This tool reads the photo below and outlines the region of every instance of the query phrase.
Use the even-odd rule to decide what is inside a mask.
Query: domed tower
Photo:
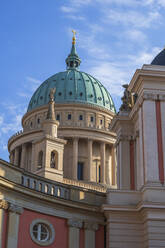
[[[9,139],[8,146],[11,163],[15,164],[33,173],[59,181],[58,176],[66,181],[69,179],[113,185],[116,183],[115,160],[115,153],[113,145],[116,137],[114,133],[109,130],[111,121],[115,114],[115,107],[112,98],[107,90],[97,79],[90,75],[79,70],[81,61],[76,51],[75,42],[75,33],[73,38],[71,51],[66,60],[66,71],[57,73],[43,82],[35,92],[30,100],[27,112],[22,119],[23,132],[13,136]],[[52,100],[55,101],[55,120],[47,120],[48,112],[48,107],[53,112],[54,107],[50,103],[50,93],[51,89],[55,89]],[[47,130],[48,122],[50,127],[55,129],[49,130],[49,138],[45,138],[45,130]],[[51,161],[55,161],[54,169]],[[51,172],[46,174],[45,170]],[[53,170],[57,170],[55,174]],[[59,162],[63,164],[58,165]]]

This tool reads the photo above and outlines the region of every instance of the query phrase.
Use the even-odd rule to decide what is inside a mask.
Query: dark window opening
[[[100,121],[100,124],[104,123],[103,122],[102,118]]]
[[[73,65],[73,61],[70,62],[70,66],[72,69]]]
[[[37,170],[41,169],[43,165],[43,151],[40,151],[38,155],[38,161]]]
[[[60,96],[63,94],[60,92],[57,94]]]
[[[58,114],[57,113],[56,120],[60,121],[60,114]]]
[[[79,118],[79,120],[83,120],[83,115],[80,115]]]
[[[52,153],[51,151],[50,165],[51,168],[55,168],[56,166],[56,155],[54,151]]]
[[[90,121],[93,122],[94,121],[94,117],[92,116],[91,115]]]
[[[68,114],[68,120],[71,120],[71,114]]]
[[[72,92],[70,90],[69,95],[72,95]]]
[[[83,163],[82,162],[78,162],[78,166],[77,177],[78,180],[83,180]]]
[[[80,95],[81,96],[84,94],[81,92]]]

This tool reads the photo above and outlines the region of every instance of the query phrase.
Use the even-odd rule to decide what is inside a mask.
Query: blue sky
[[[111,94],[118,109],[120,103],[120,99],[123,91],[121,85],[129,82],[135,70],[143,65],[151,62],[153,58],[165,45],[165,0],[27,0],[17,0],[11,1],[7,0],[0,3],[0,8],[1,12],[0,17],[0,73],[1,77],[0,90],[0,157],[8,161],[7,141],[10,136],[21,129],[21,117],[26,111],[30,98],[37,87],[46,79],[57,72],[65,70],[65,59],[70,51],[71,45],[72,29],[77,30],[77,50],[82,61],[80,69],[94,76],[104,84]]]

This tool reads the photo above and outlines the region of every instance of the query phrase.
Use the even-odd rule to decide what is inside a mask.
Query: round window
[[[33,221],[30,226],[30,232],[32,240],[36,243],[42,246],[46,246],[52,244],[54,240],[55,236],[55,232],[53,226],[48,221],[41,219],[37,219]]]

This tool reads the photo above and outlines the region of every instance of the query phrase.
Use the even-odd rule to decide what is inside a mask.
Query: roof
[[[58,73],[49,78],[41,84],[39,88],[36,90],[31,99],[28,108],[28,112],[38,107],[48,104],[49,100],[49,94],[51,88],[56,88],[56,93],[55,91],[54,98],[56,103],[75,103],[90,104],[99,106],[115,112],[115,107],[112,99],[109,93],[105,87],[96,79],[90,75],[84,72],[79,71],[75,69],[69,69],[66,71]]]
[[[165,49],[163,49],[153,60],[151,63],[153,65],[160,65],[165,66]]]
[[[81,61],[76,51],[75,42],[75,35],[73,38],[71,51],[66,60],[67,70],[63,72],[60,72],[54,75],[43,82],[33,95],[30,101],[27,112],[28,112],[38,107],[48,104],[49,100],[49,94],[51,88],[56,88],[54,95],[54,99],[56,103],[79,103],[96,105],[102,107],[111,111],[115,113],[115,107],[112,99],[109,93],[103,85],[96,79],[92,76],[84,72],[79,71],[79,68]]]

